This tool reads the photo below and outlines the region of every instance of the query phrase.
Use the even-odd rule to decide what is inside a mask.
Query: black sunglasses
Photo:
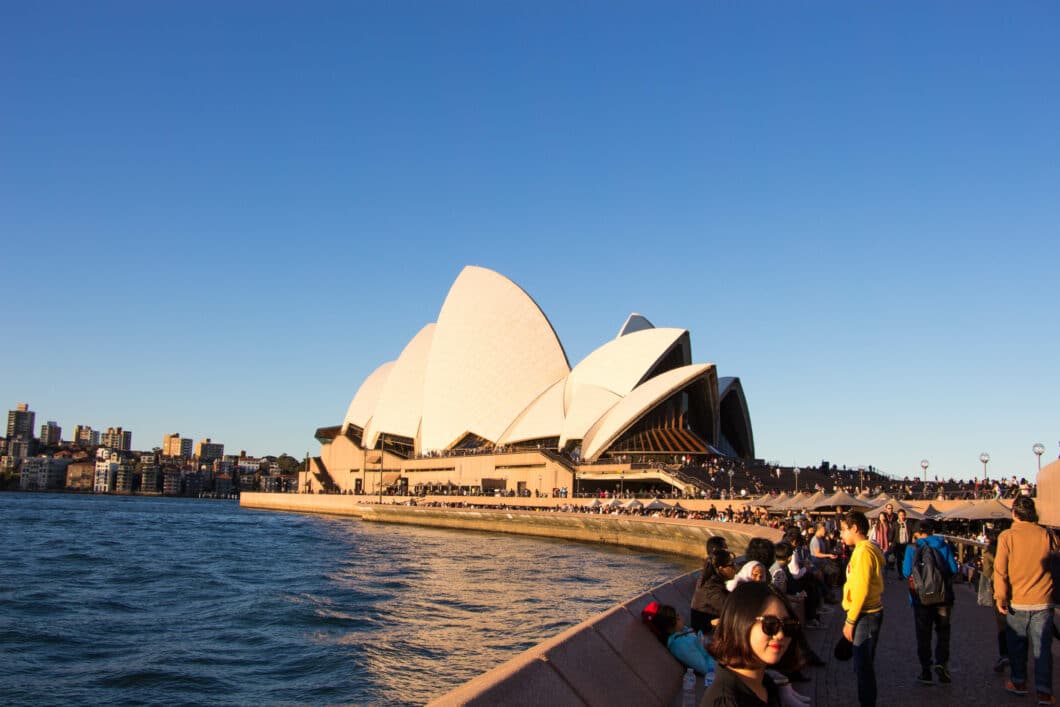
[[[776,636],[782,629],[785,636],[792,637],[798,634],[800,630],[800,623],[797,619],[791,618],[783,618],[773,615],[768,615],[764,616],[758,616],[754,619],[761,623],[762,630],[765,635],[770,637]]]

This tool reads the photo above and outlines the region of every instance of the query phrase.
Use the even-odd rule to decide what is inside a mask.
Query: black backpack
[[[925,606],[937,605],[946,603],[948,586],[948,568],[938,550],[924,543],[917,545],[913,559],[913,565],[910,577],[910,587],[915,593],[920,603]]]

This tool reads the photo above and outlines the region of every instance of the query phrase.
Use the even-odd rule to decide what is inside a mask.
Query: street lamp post
[[[863,492],[864,476],[865,466],[858,466],[859,476],[859,492]]]
[[[798,478],[801,471],[797,466],[793,470],[795,481],[795,492],[798,493]]]
[[[1038,467],[1039,473],[1041,470],[1041,457],[1045,450],[1043,443],[1038,442],[1033,445],[1032,449],[1033,453],[1037,456]]]
[[[926,459],[922,459],[920,463],[923,472],[923,476],[925,488],[926,491],[927,480],[928,482],[927,472],[929,465],[929,461]]]
[[[990,456],[988,452],[984,452],[980,454],[979,459],[984,467],[984,481],[988,480],[987,464],[988,464],[990,460]]]
[[[379,471],[378,500],[379,504],[382,504],[383,474],[385,450],[385,435],[380,435],[380,466]]]
[[[732,498],[734,493],[733,486],[734,471],[731,467],[727,472],[730,480],[730,492],[729,497]]]

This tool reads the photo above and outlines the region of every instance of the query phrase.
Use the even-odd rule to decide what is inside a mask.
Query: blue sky
[[[0,406],[28,401],[42,421],[132,428],[136,448],[157,446],[166,432],[215,439],[253,454],[316,453],[313,429],[340,421],[360,381],[436,316],[449,286],[466,263],[497,269],[527,290],[548,314],[573,364],[611,337],[631,310],[691,331],[694,357],[744,381],[760,457],[787,463],[873,464],[894,475],[919,473],[920,458],[931,460],[931,473],[969,478],[982,472],[978,453],[991,452],[990,475],[1030,475],[1036,468],[1030,445],[1040,440],[1053,460],[1060,437],[1056,264],[1060,261],[1060,7],[1053,3],[695,3],[42,2],[6,4],[0,13],[0,218],[5,345],[0,346]]]

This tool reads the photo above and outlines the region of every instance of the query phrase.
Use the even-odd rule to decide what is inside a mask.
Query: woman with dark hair
[[[711,621],[720,615],[721,608],[728,594],[725,583],[736,576],[735,556],[727,550],[717,550],[710,555],[698,583],[691,603],[690,622],[694,630],[710,633],[713,629]]]
[[[782,671],[794,671],[801,667],[802,657],[795,639],[801,628],[785,596],[772,586],[758,581],[739,584],[726,599],[712,643],[707,648],[718,663],[715,680],[704,696],[700,707],[780,707],[782,703],[778,687],[766,673],[767,668]]]

